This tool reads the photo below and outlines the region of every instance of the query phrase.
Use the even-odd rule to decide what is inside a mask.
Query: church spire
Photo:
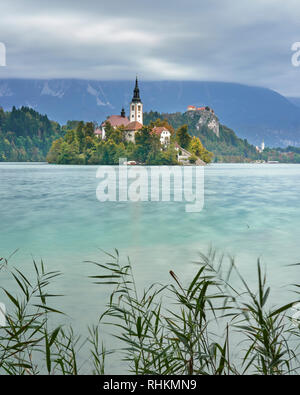
[[[136,79],[134,91],[132,100],[130,106],[130,122],[138,122],[143,125],[143,106],[142,102],[140,98],[140,93],[138,83],[138,79],[136,76]]]
[[[132,102],[134,103],[141,102],[140,95],[140,93],[138,85],[138,79],[136,76],[136,79],[134,91]]]

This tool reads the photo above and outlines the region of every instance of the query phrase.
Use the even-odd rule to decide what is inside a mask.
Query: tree
[[[181,147],[186,149],[189,147],[191,139],[191,137],[188,132],[188,126],[186,125],[182,125],[176,132],[176,139],[178,143]]]
[[[190,144],[189,148],[192,153],[199,157],[203,154],[205,149],[199,138],[194,136],[191,141]]]
[[[44,161],[53,141],[60,137],[62,134],[61,126],[55,122],[49,120],[46,115],[42,115],[31,108],[25,107],[24,106],[18,109],[14,106],[11,112],[5,112],[0,108],[0,147],[1,151],[0,160],[11,161]]]
[[[105,128],[105,133],[106,139],[110,139],[114,141],[117,144],[124,142],[124,133],[123,128],[113,128],[110,124],[106,127]]]
[[[152,142],[154,143],[155,138],[154,135],[151,135],[151,129],[148,127],[143,127],[142,129],[135,134],[135,142],[136,144],[135,155],[138,161],[142,163],[145,163],[149,154],[151,150]]]
[[[61,146],[64,140],[62,139],[64,138],[59,138],[61,139],[58,139],[53,142],[49,152],[46,159],[49,163],[59,163],[59,155],[61,150]]]
[[[66,126],[65,124],[62,128],[65,130],[71,130],[71,129],[75,130],[80,122],[81,121],[71,120],[73,121],[69,120],[68,119]]]
[[[194,136],[191,141],[189,149],[196,157],[198,157],[204,161],[204,162],[209,163],[212,161],[213,155],[212,153],[205,149],[199,138],[198,138]]]
[[[85,137],[94,137],[94,128],[95,130],[93,122],[87,122],[84,127],[84,131]]]
[[[73,130],[67,130],[66,135],[65,133],[65,138],[66,142],[70,143],[69,144],[75,141],[76,137],[76,132]]]
[[[79,143],[79,148],[80,152],[82,152],[84,151],[86,146],[85,141],[84,124],[85,123],[81,121],[79,122],[78,123],[76,129],[76,137]]]
[[[198,159],[196,155],[195,156],[194,154],[189,157],[189,162],[192,164],[196,163],[197,159]]]

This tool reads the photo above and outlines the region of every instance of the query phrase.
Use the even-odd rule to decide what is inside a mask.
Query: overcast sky
[[[125,80],[134,78],[136,73],[144,80],[201,80],[237,82],[268,87],[287,95],[300,96],[300,67],[293,67],[291,61],[292,54],[291,47],[294,42],[300,42],[300,0],[112,0],[0,0],[0,42],[5,43],[7,54],[7,67],[0,67],[0,78],[14,77],[27,78],[58,78],[117,79]]]

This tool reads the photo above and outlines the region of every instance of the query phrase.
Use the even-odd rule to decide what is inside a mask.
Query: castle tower
[[[134,92],[132,100],[130,106],[130,122],[138,122],[142,124],[143,124],[143,106],[142,102],[140,98],[140,94],[138,84],[138,80],[136,77],[136,80]]]

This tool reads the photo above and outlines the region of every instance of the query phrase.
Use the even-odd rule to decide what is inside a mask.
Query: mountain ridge
[[[278,93],[267,88],[258,87],[229,82],[177,81],[144,81],[140,81],[141,96],[145,111],[156,111],[163,113],[185,112],[188,105],[207,106],[213,108],[221,123],[234,130],[240,138],[247,138],[251,144],[259,145],[264,139],[266,145],[284,147],[290,145],[300,146],[300,109],[297,105]],[[124,105],[127,112],[131,100],[134,86],[134,81],[112,81],[68,79],[0,79],[0,106],[9,111],[12,107],[28,106],[41,113],[47,114],[49,118],[64,124],[69,120],[95,121],[99,123],[112,114],[118,114]]]

